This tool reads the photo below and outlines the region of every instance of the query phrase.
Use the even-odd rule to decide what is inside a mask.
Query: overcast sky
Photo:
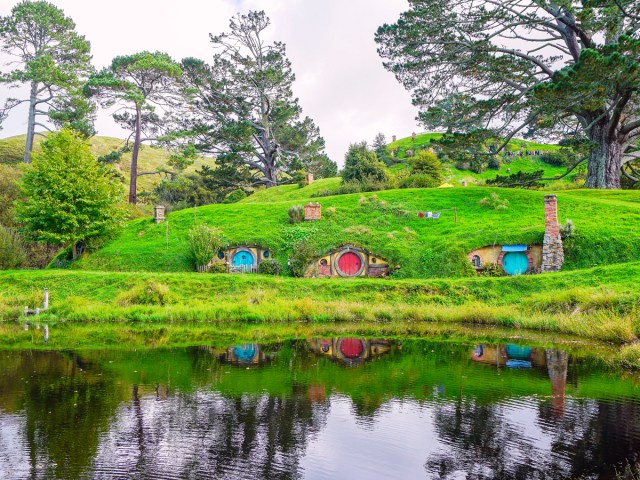
[[[190,56],[210,61],[212,53],[208,34],[227,31],[229,18],[238,12],[243,13],[253,9],[264,9],[273,22],[268,32],[271,39],[284,41],[297,78],[293,91],[299,98],[304,113],[314,119],[326,141],[328,154],[341,165],[349,143],[364,140],[371,141],[378,132],[385,133],[389,142],[395,133],[399,138],[420,130],[415,121],[417,111],[411,104],[410,96],[383,67],[374,42],[374,33],[381,24],[394,22],[400,13],[408,8],[407,0],[180,0],[112,0],[100,2],[93,0],[49,0],[77,22],[77,31],[91,41],[95,67],[107,66],[114,56],[146,50],[167,52],[178,60]],[[26,133],[26,110],[15,112],[4,122],[1,137]],[[97,121],[98,135],[124,137],[123,133],[107,114],[102,113]],[[7,15],[18,0],[0,0],[0,15]],[[0,90],[0,101],[17,93]]]

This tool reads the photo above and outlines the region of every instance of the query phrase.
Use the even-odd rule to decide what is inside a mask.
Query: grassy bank
[[[333,325],[351,324],[355,329],[368,324],[369,334],[420,334],[425,325],[435,323],[472,324],[561,333],[623,344],[635,344],[640,334],[640,294],[637,290],[637,280],[640,276],[640,262],[557,274],[508,278],[477,278],[444,280],[296,279],[279,277],[174,273],[113,273],[66,271],[0,272],[0,319],[8,323],[19,319],[24,305],[35,306],[42,303],[42,288],[50,288],[51,310],[40,317],[41,321],[80,323],[84,322],[149,324],[158,323],[180,324],[195,323],[226,325],[238,322],[264,324],[267,330],[278,324]]]
[[[307,187],[287,186],[258,192],[245,202],[228,205],[211,205],[174,212],[167,216],[169,223],[155,225],[150,217],[128,223],[119,236],[77,264],[74,268],[105,271],[190,271],[194,269],[189,257],[188,232],[196,221],[220,228],[230,244],[257,244],[271,250],[272,256],[285,266],[294,244],[302,238],[311,242],[319,254],[346,243],[354,243],[388,259],[393,264],[402,267],[394,274],[400,278],[461,277],[475,275],[466,257],[467,252],[482,246],[520,243],[541,245],[544,231],[543,198],[545,192],[510,189],[478,188],[422,189],[389,190],[366,195],[356,194],[320,198],[310,197],[320,186],[313,184]],[[575,237],[566,243],[566,270],[631,261],[640,261],[640,250],[636,247],[640,239],[640,191],[611,191],[573,190],[558,193],[559,220],[572,219],[576,227]],[[291,206],[317,200],[322,203],[323,220],[295,225],[288,224],[287,209]],[[495,210],[482,205],[480,201],[493,192],[509,202],[507,209]],[[439,220],[420,219],[417,214],[426,211],[443,212]],[[454,217],[452,207],[457,207],[457,224]]]

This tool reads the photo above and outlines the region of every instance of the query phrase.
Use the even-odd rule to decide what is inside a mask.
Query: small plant
[[[209,227],[203,224],[198,224],[189,230],[189,244],[191,257],[197,270],[201,271],[205,270],[215,253],[219,251],[222,246],[222,238],[220,230]]]
[[[496,210],[503,210],[508,208],[509,200],[500,198],[498,194],[494,192],[492,192],[489,197],[486,197],[480,200],[480,205]]]
[[[576,229],[573,221],[569,219],[567,219],[564,224],[560,226],[560,233],[562,240],[566,240],[571,238],[574,237]]]
[[[315,246],[310,241],[302,240],[294,244],[292,253],[289,258],[289,265],[292,275],[296,277],[303,277],[305,274],[310,264],[317,255]]]
[[[330,218],[335,216],[337,212],[336,207],[329,207],[324,210],[325,217]]]
[[[275,259],[269,258],[262,260],[258,266],[258,273],[262,274],[271,275],[280,275],[282,271],[282,265]]]
[[[501,266],[496,263],[488,263],[483,265],[482,269],[479,273],[480,276],[487,277],[500,277],[505,275],[504,271]]]
[[[120,293],[116,298],[116,303],[121,306],[138,305],[156,305],[163,306],[168,304],[172,301],[169,287],[165,284],[160,283],[153,281],[148,281],[144,283],[136,285],[129,290]]]
[[[231,204],[236,203],[242,200],[247,197],[247,195],[245,191],[241,189],[237,189],[227,195],[224,199],[222,203],[227,204]]]
[[[289,224],[298,224],[302,222],[304,218],[304,208],[300,205],[296,205],[289,208],[288,210]]]
[[[209,272],[212,273],[228,273],[229,269],[227,264],[223,262],[215,262],[209,266]]]
[[[0,225],[0,270],[17,269],[22,267],[25,263],[27,259],[26,256],[25,245],[19,233],[12,229]]]

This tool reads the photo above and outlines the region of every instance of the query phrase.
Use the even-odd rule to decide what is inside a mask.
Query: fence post
[[[44,288],[44,295],[43,310],[47,310],[49,307],[49,292],[48,288]]]

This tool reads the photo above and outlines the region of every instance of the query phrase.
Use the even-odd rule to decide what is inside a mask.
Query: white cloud
[[[306,114],[315,119],[327,143],[327,150],[331,158],[341,163],[349,143],[362,140],[371,141],[378,132],[384,132],[390,140],[391,135],[406,136],[418,129],[414,119],[418,111],[411,105],[410,96],[384,68],[376,50],[374,34],[379,25],[396,21],[400,12],[408,8],[407,0],[183,0],[178,3],[168,0],[113,0],[92,9],[93,2],[85,0],[50,0],[76,21],[78,31],[91,41],[95,66],[105,67],[114,56],[146,50],[166,51],[177,59],[189,56],[210,60],[211,52],[208,34],[227,31],[229,18],[236,13],[256,9],[265,10],[272,20],[269,36],[285,43],[297,77],[294,89]],[[13,114],[4,124],[4,135],[24,134],[26,111]],[[101,135],[124,136],[108,115],[102,114],[97,125]],[[0,15],[6,15],[18,0],[0,3]],[[0,90],[0,98],[6,98],[10,92]]]

